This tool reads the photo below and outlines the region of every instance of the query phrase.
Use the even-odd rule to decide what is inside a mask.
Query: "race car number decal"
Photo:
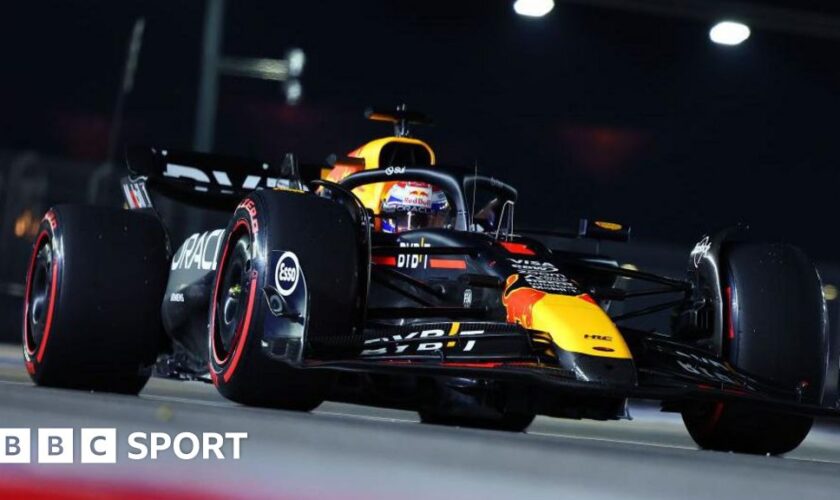
[[[298,258],[295,253],[287,251],[282,254],[278,260],[275,270],[275,284],[278,291],[282,296],[287,297],[291,295],[297,287],[300,276],[300,264]]]

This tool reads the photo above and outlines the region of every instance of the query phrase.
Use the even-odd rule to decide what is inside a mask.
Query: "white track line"
[[[0,384],[12,385],[23,386],[28,386],[35,387],[35,386],[32,382],[18,381],[0,380]]]
[[[603,442],[655,447],[663,448],[689,450],[697,450],[696,447],[681,445],[672,445],[666,444],[620,439],[603,438],[568,434],[562,433],[556,433],[536,432],[526,431],[527,435],[552,437]]]
[[[160,395],[140,394],[139,398],[156,401],[188,404],[193,404],[205,406],[228,408],[234,408],[237,406],[233,403],[193,399],[170,396]]]
[[[344,417],[350,417],[360,419],[383,422],[406,423],[410,423],[414,424],[419,423],[419,420],[402,419],[390,417],[381,417],[370,415],[362,415],[328,411],[320,411],[316,410],[312,412],[318,415],[322,415]]]

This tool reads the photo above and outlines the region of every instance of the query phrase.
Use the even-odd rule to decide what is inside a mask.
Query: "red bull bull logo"
[[[511,289],[519,279],[519,274],[508,276],[506,283],[506,291],[502,299],[503,304],[506,308],[507,314],[507,322],[519,324],[526,328],[532,328],[533,324],[533,306],[544,297],[546,293],[532,288],[521,286],[512,290]]]
[[[422,190],[416,189],[411,189],[413,190],[409,190],[408,195],[410,196],[414,196],[418,198],[424,198],[428,200],[429,196],[428,192]]]

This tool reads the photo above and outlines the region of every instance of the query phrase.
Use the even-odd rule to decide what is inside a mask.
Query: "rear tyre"
[[[721,289],[724,295],[723,356],[734,366],[758,380],[789,391],[792,399],[797,392],[803,402],[815,404],[819,402],[827,361],[826,311],[819,277],[814,267],[801,250],[789,245],[740,243],[730,245],[724,253]],[[814,420],[810,417],[770,412],[747,404],[720,401],[696,403],[683,410],[683,420],[693,439],[703,448],[761,454],[782,454],[795,449],[806,437]]]
[[[329,394],[333,377],[329,372],[302,368],[304,358],[312,355],[316,343],[332,336],[347,336],[352,333],[358,305],[359,269],[357,231],[347,210],[334,202],[308,194],[262,190],[253,193],[240,204],[226,230],[226,240],[217,267],[215,284],[210,307],[209,330],[210,374],[222,396],[241,404],[306,411],[316,408]]]
[[[167,278],[168,258],[165,234],[158,220],[151,215],[103,207],[65,205],[52,208],[43,219],[28,268],[24,304],[23,351],[26,368],[36,385],[133,394],[138,393],[148,380],[163,338],[160,309]]]
[[[531,424],[535,418],[535,414],[521,413],[504,413],[497,417],[472,417],[449,415],[438,412],[422,410],[419,413],[421,422],[426,424],[475,428],[505,431],[512,432],[524,432]]]

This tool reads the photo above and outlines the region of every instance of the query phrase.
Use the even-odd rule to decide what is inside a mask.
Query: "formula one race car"
[[[28,269],[23,337],[25,365],[36,384],[138,394],[154,369],[165,376],[210,380],[226,398],[244,404],[308,411],[328,398],[417,410],[424,422],[524,431],[536,414],[574,418],[613,419],[625,417],[628,397],[660,400],[664,411],[680,412],[692,437],[703,448],[777,454],[792,450],[806,437],[815,415],[835,415],[836,394],[823,395],[828,363],[826,307],[816,269],[801,251],[789,245],[751,242],[740,228],[704,238],[690,254],[687,278],[675,279],[620,267],[607,256],[573,251],[559,243],[549,247],[540,234],[527,235],[513,225],[517,190],[473,170],[439,166],[430,145],[409,136],[409,126],[427,119],[402,107],[395,112],[368,112],[369,119],[395,122],[396,135],[375,140],[326,166],[301,165],[291,156],[276,164],[149,148],[133,149],[128,156],[130,174],[122,183],[127,209],[58,205],[45,214]],[[630,230],[619,223],[596,221],[584,223],[577,234],[551,234],[555,242],[586,238],[626,240]],[[625,325],[631,317],[672,310],[671,331],[644,331]],[[658,296],[661,302],[609,315],[616,302]]]

